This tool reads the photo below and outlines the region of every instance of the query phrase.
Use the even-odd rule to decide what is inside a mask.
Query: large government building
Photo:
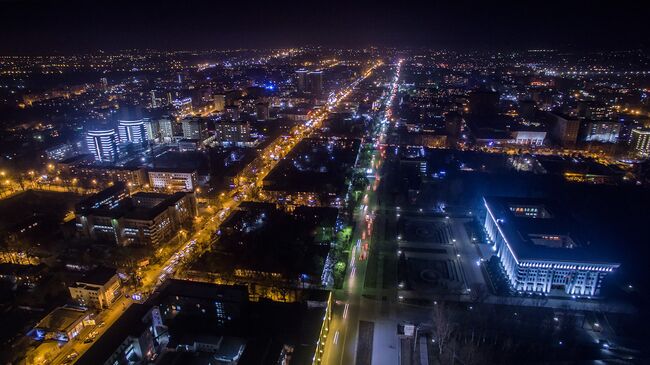
[[[611,261],[601,252],[581,242],[575,233],[576,229],[568,215],[551,201],[540,199],[497,197],[484,197],[484,202],[487,209],[484,226],[490,239],[494,242],[496,253],[499,258],[508,280],[514,290],[518,292],[539,293],[554,295],[565,295],[590,298],[599,296],[603,279],[618,268],[619,264]]]

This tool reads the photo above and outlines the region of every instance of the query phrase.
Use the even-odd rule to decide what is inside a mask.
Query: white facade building
[[[145,129],[145,120],[141,119],[136,120],[122,120],[118,121],[118,130],[119,138],[121,143],[142,143],[147,139],[147,135]]]
[[[87,132],[86,137],[86,142],[88,150],[94,157],[96,161],[105,162],[113,162],[118,157],[117,142],[117,135],[114,129],[106,129],[102,130],[92,130]]]
[[[487,209],[484,226],[496,252],[511,288],[518,292],[535,293],[564,296],[587,297],[599,297],[603,279],[618,268],[620,264],[610,261],[594,249],[583,246],[570,235],[571,224],[569,219],[547,201],[536,199],[485,197],[484,202]]]
[[[170,191],[193,191],[197,186],[197,171],[192,170],[163,169],[165,170],[148,171],[150,186],[155,189]]]

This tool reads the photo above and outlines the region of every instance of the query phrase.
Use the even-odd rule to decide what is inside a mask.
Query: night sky
[[[424,46],[454,48],[577,48],[596,49],[649,47],[650,32],[646,23],[650,12],[650,2],[621,0],[604,5],[591,1],[472,1],[458,0],[445,2],[439,1],[309,1],[300,2],[220,0],[210,1],[179,0],[174,2],[162,1],[50,1],[0,0],[0,53],[42,53],[143,48],[176,49],[246,47],[277,47],[306,45],[347,46],[385,45],[390,46]]]

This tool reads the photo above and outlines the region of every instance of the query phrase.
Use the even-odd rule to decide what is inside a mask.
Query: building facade
[[[178,192],[173,194],[146,193],[142,192],[134,194],[130,197],[124,197],[113,187],[96,194],[98,198],[91,197],[78,205],[75,212],[77,232],[79,236],[98,241],[114,242],[118,245],[147,245],[158,246],[174,236],[182,227],[190,225],[192,219],[197,213],[196,199],[193,193]]]
[[[556,207],[550,208],[550,202],[533,199],[484,197],[484,203],[487,211],[484,223],[484,227],[490,239],[494,244],[494,249],[504,271],[507,280],[514,291],[521,293],[534,293],[552,295],[593,298],[601,295],[601,289],[604,278],[618,268],[619,264],[604,259],[602,255],[582,246],[570,233],[570,227],[566,226],[568,219],[561,217]]]
[[[118,155],[117,143],[118,141],[116,132],[112,129],[104,129],[100,130],[91,130],[86,133],[86,142],[88,150],[94,157],[96,161],[103,162],[112,162],[117,159]]]
[[[636,154],[640,156],[650,156],[650,129],[634,129],[631,133],[630,146],[631,150]]]
[[[194,170],[166,169],[162,169],[160,170],[152,170],[148,171],[149,183],[152,188],[167,191],[193,191],[198,187],[197,172]]]
[[[68,288],[70,292],[72,299],[82,306],[95,308],[101,310],[108,308],[120,295],[121,283],[119,278],[115,269],[111,269],[102,267],[98,267],[90,272],[80,281],[76,282]]]
[[[242,146],[251,142],[251,128],[249,123],[240,121],[232,122],[223,121],[215,124],[215,142],[221,145],[235,145]]]
[[[136,120],[118,120],[118,131],[119,139],[121,143],[141,143],[147,140],[147,135],[145,127],[145,120],[141,119]]]

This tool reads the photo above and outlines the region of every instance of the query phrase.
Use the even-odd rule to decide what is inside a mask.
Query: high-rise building
[[[168,142],[172,140],[174,136],[174,121],[168,116],[164,116],[158,120],[159,130],[161,141]]]
[[[300,69],[296,71],[296,84],[297,90],[299,93],[303,93],[307,91],[307,75],[308,71],[304,69]]]
[[[642,156],[650,156],[650,129],[635,129],[631,131],[630,147],[635,154]]]
[[[572,147],[576,144],[580,126],[580,121],[579,119],[557,114],[549,114],[552,127],[552,136],[556,143],[563,147]]]
[[[117,135],[114,129],[95,129],[93,130],[89,130],[86,135],[86,140],[87,148],[94,157],[96,161],[105,162],[113,162],[118,157],[117,140]]]
[[[319,96],[322,95],[323,87],[322,82],[323,84],[323,80],[322,78],[323,74],[322,71],[312,71],[314,72],[309,72],[308,77],[309,75],[309,90],[311,94],[315,96]]]
[[[222,145],[244,145],[252,140],[250,135],[251,129],[249,123],[240,121],[235,122],[223,121],[215,124],[215,141]]]
[[[145,123],[144,119],[138,119],[136,120],[118,120],[118,131],[119,139],[121,143],[143,143],[146,139]]]
[[[156,91],[152,90],[150,92],[150,99],[151,107],[153,108],[157,108],[158,106],[156,98],[155,92]]]
[[[160,127],[159,122],[158,120],[150,119],[145,119],[144,122],[146,137],[147,140],[154,140],[158,138],[159,138],[160,132]]]
[[[267,102],[260,102],[256,104],[256,116],[258,121],[265,121],[269,119],[270,118],[269,107],[269,103]]]
[[[100,84],[101,90],[106,91],[108,88],[108,82],[107,78],[104,77],[100,79]]]
[[[201,140],[205,138],[206,132],[206,124],[204,120],[199,118],[187,118],[182,120],[182,125],[183,137],[187,139],[194,139]]]

